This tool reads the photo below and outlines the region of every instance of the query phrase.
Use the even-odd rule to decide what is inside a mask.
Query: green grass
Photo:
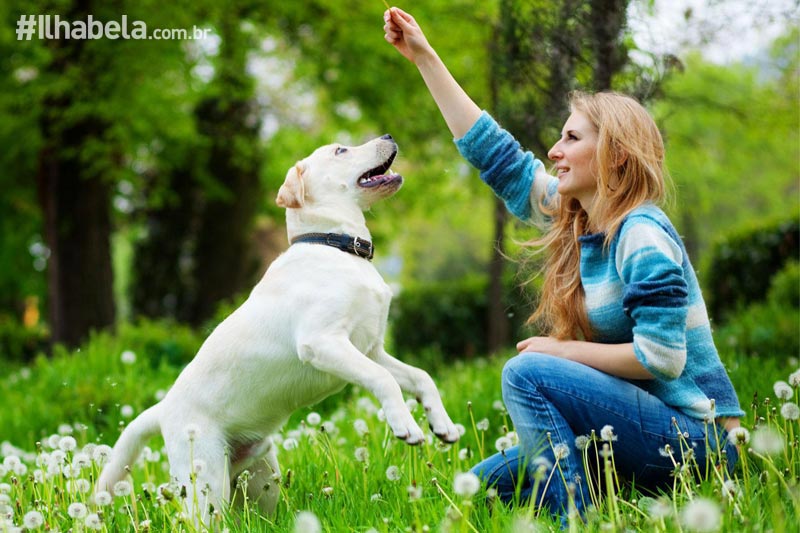
[[[312,513],[324,531],[417,531],[504,532],[557,530],[559,525],[533,506],[506,507],[480,491],[474,495],[458,494],[454,487],[455,477],[495,450],[495,441],[513,428],[500,404],[500,376],[503,358],[427,366],[441,389],[443,400],[454,421],[463,425],[466,432],[455,446],[444,446],[434,441],[412,448],[394,439],[379,416],[377,403],[368,393],[353,387],[313,408],[295,414],[280,434],[281,496],[275,517],[262,517],[248,501],[245,509],[214,515],[213,528],[222,532],[314,530],[302,522]],[[195,531],[195,527],[184,518],[180,492],[158,496],[158,487],[168,481],[164,453],[153,454],[133,469],[133,493],[113,497],[109,505],[90,504],[89,495],[99,467],[93,460],[79,470],[63,469],[99,443],[113,444],[125,422],[151,404],[173,381],[182,365],[196,349],[200,339],[189,330],[174,326],[148,324],[123,327],[117,335],[97,335],[79,352],[61,351],[28,367],[5,368],[0,385],[0,441],[4,467],[0,467],[0,532],[17,530],[31,511],[42,515],[41,531],[90,531],[96,523],[101,531]],[[744,446],[733,484],[725,484],[717,471],[698,464],[699,480],[690,473],[695,465],[676,469],[675,488],[660,495],[642,495],[626,486],[604,493],[585,525],[573,520],[569,529],[584,531],[702,531],[702,519],[710,520],[709,531],[797,531],[800,520],[800,458],[798,454],[799,422],[780,415],[786,401],[798,403],[798,388],[791,389],[791,399],[777,399],[772,383],[787,380],[798,361],[785,358],[755,359],[728,353],[723,355],[747,413],[743,422],[752,440]],[[124,364],[120,355],[128,349],[136,353],[136,362]],[[778,447],[770,452],[762,437],[775,436]],[[321,423],[306,422],[311,411],[320,414]],[[399,478],[388,479],[386,471],[395,466]],[[163,442],[154,439],[150,447],[158,452]],[[69,450],[71,441],[62,437],[71,434],[78,447]],[[417,406],[413,412],[420,420],[425,416]],[[68,449],[65,453],[54,452],[60,444]]]

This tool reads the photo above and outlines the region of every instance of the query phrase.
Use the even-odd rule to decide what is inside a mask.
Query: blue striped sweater
[[[588,315],[596,343],[632,343],[637,359],[656,379],[636,381],[639,386],[692,417],[708,419],[719,416],[743,416],[736,393],[720,360],[712,337],[709,319],[697,279],[681,239],[663,211],[652,204],[645,204],[635,209],[626,217],[608,249],[604,249],[605,234],[599,233],[580,237],[580,271]],[[509,210],[520,219],[533,222],[544,220],[537,207],[540,199],[555,198],[558,179],[546,173],[544,164],[531,153],[522,149],[517,141],[484,112],[464,137],[455,141],[462,155],[480,171],[481,177],[506,204]]]

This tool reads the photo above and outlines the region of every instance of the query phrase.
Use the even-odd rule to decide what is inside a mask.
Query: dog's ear
[[[298,162],[295,166],[288,171],[285,181],[278,191],[276,202],[279,207],[288,208],[299,208],[304,205],[305,197],[305,189],[302,175],[304,170],[302,165]]]

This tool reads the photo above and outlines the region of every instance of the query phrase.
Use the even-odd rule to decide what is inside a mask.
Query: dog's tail
[[[95,494],[99,491],[111,491],[114,484],[126,477],[126,467],[132,466],[147,440],[160,432],[160,403],[152,406],[143,412],[126,427],[112,450],[109,461],[104,467],[95,486]]]

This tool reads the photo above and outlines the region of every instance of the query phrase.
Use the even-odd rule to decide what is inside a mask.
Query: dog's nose
[[[391,135],[390,134],[386,134],[384,135],[383,136],[379,138],[383,140],[388,140],[393,141],[393,139]]]

